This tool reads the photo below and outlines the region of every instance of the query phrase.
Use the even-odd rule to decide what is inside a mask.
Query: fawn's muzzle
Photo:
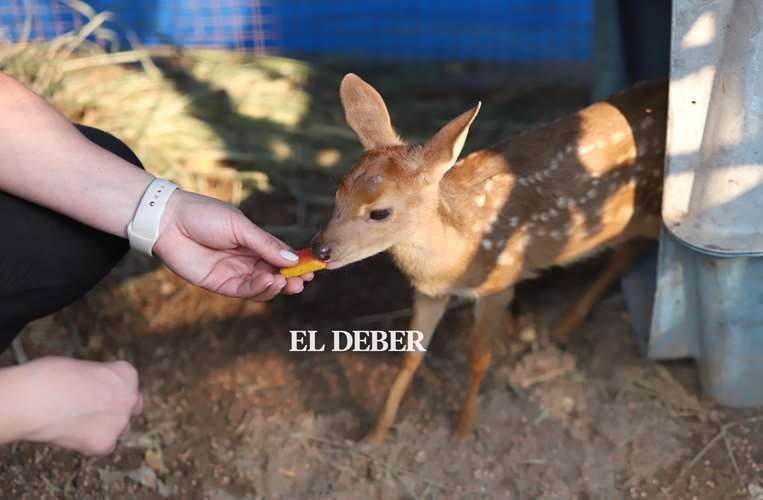
[[[329,261],[331,254],[331,249],[329,246],[322,243],[317,235],[311,242],[311,249],[315,257],[323,261]]]

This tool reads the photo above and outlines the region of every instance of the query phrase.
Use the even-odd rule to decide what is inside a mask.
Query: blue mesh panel
[[[123,34],[132,29],[145,44],[175,44],[192,47],[222,47],[239,50],[281,53],[287,55],[346,55],[399,60],[478,60],[511,61],[587,60],[591,57],[592,35],[592,0],[289,0],[93,0],[89,3],[96,11],[109,10],[116,14],[112,28]],[[25,7],[33,13],[32,38],[48,38],[80,26],[84,19],[57,0],[0,0],[0,24],[8,38],[17,39],[22,29]]]

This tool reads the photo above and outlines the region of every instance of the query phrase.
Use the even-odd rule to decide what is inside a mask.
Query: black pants
[[[103,278],[128,251],[127,240],[93,229],[67,217],[0,191],[0,352],[6,349],[14,338],[28,322],[56,311],[72,303],[83,296]],[[90,127],[77,126],[81,133],[94,143],[141,168],[141,162],[126,145],[110,134]]]

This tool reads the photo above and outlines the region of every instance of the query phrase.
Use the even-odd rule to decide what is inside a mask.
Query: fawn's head
[[[312,250],[320,259],[329,261],[329,268],[337,268],[384,251],[398,243],[407,240],[427,223],[428,210],[436,210],[439,196],[439,182],[448,170],[455,164],[464,145],[469,128],[480,108],[480,104],[459,116],[439,130],[430,141],[423,145],[408,145],[399,138],[392,126],[387,108],[380,94],[371,86],[354,74],[348,74],[343,79],[340,88],[340,95],[347,122],[361,142],[365,151],[337,188],[334,210],[328,226],[313,239]]]

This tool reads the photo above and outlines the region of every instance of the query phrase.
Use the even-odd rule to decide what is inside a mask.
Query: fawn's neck
[[[463,270],[463,255],[467,249],[467,242],[452,218],[452,214],[438,195],[420,206],[417,213],[417,220],[421,221],[421,225],[416,228],[402,241],[393,246],[390,251],[397,265],[409,279],[414,287],[420,291],[432,295],[441,295],[448,292],[454,280]]]
[[[513,177],[507,170],[505,160],[501,154],[490,150],[482,150],[468,156],[456,164],[433,190],[422,194],[425,198],[417,210],[417,220],[422,222],[407,237],[389,249],[396,263],[419,291],[433,295],[446,294],[459,287],[470,265],[473,254],[481,239],[481,226],[492,218],[476,211],[474,199],[482,195],[485,183],[499,174],[502,180],[496,182],[492,197],[485,196],[482,207],[488,210],[496,205],[492,198],[505,200],[506,190],[513,182]]]

